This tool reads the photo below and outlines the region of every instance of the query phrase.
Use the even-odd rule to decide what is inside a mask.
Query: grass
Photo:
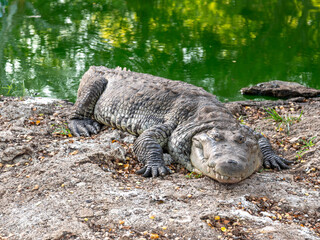
[[[18,85],[14,83],[10,83],[12,84],[9,84],[5,86],[1,87],[0,91],[2,89],[4,89],[6,91],[5,95],[10,96],[18,96],[20,95],[25,96],[25,92],[26,90],[24,86],[24,83],[22,83],[21,87],[18,88]]]
[[[5,86],[7,87],[2,87],[2,89],[4,89],[8,90],[6,94],[7,95],[9,95],[11,92],[13,88],[13,84],[9,85]]]
[[[271,119],[278,123],[279,123],[277,130],[279,130],[281,126],[285,125],[286,132],[288,136],[290,132],[290,126],[294,123],[301,121],[302,113],[303,115],[303,109],[301,112],[299,116],[300,117],[293,117],[289,115],[284,115],[286,116],[279,115],[279,114],[275,109],[269,108],[267,109],[265,109],[265,110],[269,116],[268,119]]]
[[[238,117],[238,122],[239,120],[240,124],[246,125],[245,118],[244,120],[245,117],[241,115]]]
[[[312,141],[317,137],[313,137],[308,140],[302,139],[298,140],[304,144],[298,152],[297,150],[297,154],[296,157],[299,159],[301,159],[304,154],[313,146],[316,144]]]
[[[189,173],[184,177],[191,179],[195,179],[200,178],[203,176],[201,173],[191,172]]]
[[[56,127],[53,132],[54,136],[55,135],[67,136],[72,137],[72,135],[69,129],[68,128],[67,123],[64,123],[59,125],[53,124],[50,126],[55,127]]]

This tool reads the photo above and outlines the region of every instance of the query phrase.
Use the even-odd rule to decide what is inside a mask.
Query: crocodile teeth
[[[212,177],[218,181],[229,183],[234,183],[239,182],[244,178],[240,177],[234,177],[223,175],[222,175],[214,170],[213,168],[209,167],[207,167],[207,171]]]
[[[230,178],[226,176],[221,176],[221,179],[224,180],[228,180]]]
[[[215,172],[216,178],[217,179],[221,179],[220,174],[216,173]]]

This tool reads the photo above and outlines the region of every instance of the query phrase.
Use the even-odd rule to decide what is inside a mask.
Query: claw
[[[263,165],[264,165],[265,168],[271,168],[269,162],[267,162],[265,161]]]
[[[277,156],[274,152],[273,154],[264,159],[264,167],[266,168],[270,168],[279,170],[291,168],[286,164],[288,164],[292,163],[292,161],[289,161],[279,156]]]
[[[88,129],[91,134],[97,134],[98,132],[94,125],[93,124],[91,125],[86,125],[87,130]]]
[[[88,130],[85,126],[82,125],[78,125],[77,128],[78,131],[81,136],[89,137],[90,135],[90,134]]]
[[[280,159],[277,161],[281,168],[282,169],[289,169],[290,168],[287,164],[293,163],[291,162],[293,161],[289,161],[281,157],[277,157]]]
[[[153,177],[158,177],[159,173],[158,175],[158,168],[156,167],[152,167],[152,177],[155,178]]]
[[[100,131],[101,127],[99,123],[91,119],[73,119],[69,122],[68,126],[72,134],[73,135],[77,137],[83,136],[88,137],[93,134],[97,134]]]
[[[279,157],[281,160],[285,165],[292,164],[293,162],[294,161],[290,161],[284,158],[280,157]],[[289,166],[288,165],[288,167],[289,167]]]
[[[142,176],[145,177],[151,177],[152,175],[151,171],[151,167],[148,166],[145,172]]]
[[[154,178],[159,176],[163,176],[167,175],[171,173],[171,170],[166,166],[161,165],[159,166],[149,166],[147,165],[140,169],[141,170],[136,171],[136,173],[143,176],[144,177],[152,177]]]
[[[144,174],[144,173],[146,170],[147,166],[146,166],[141,169],[136,171],[136,173],[140,175]]]
[[[259,145],[261,150],[264,157],[263,162],[264,167],[269,168],[275,168],[279,170],[283,169],[287,169],[290,167],[287,165],[292,163],[292,162],[285,159],[275,154],[275,153],[272,149],[272,147],[270,143],[266,138],[262,137],[261,137],[259,141]]]
[[[98,132],[101,130],[101,125],[97,122],[94,121],[93,123],[93,127],[97,130],[95,131]]]

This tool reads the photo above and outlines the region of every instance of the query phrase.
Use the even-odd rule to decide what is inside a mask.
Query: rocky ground
[[[0,97],[0,239],[53,239],[57,240],[72,239],[320,239],[320,134],[320,99],[309,100],[299,99],[295,101],[240,102],[227,104],[239,121],[252,127],[269,137],[278,153],[295,162],[291,169],[281,172],[263,169],[240,183],[231,185],[218,183],[209,178],[187,173],[181,166],[171,165],[175,173],[164,178],[146,179],[134,173],[141,167],[132,153],[132,144],[135,138],[125,133],[107,128],[97,135],[89,138],[72,138],[65,125],[71,104],[60,100],[37,98],[24,99]],[[271,119],[265,109],[275,107],[285,121],[277,123]]]

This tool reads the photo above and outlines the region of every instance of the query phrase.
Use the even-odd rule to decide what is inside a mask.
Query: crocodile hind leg
[[[137,174],[141,174],[145,177],[152,177],[163,176],[172,172],[165,164],[163,156],[163,152],[162,148],[167,144],[169,137],[173,131],[176,125],[168,123],[169,124],[162,124],[154,126],[144,131],[137,139],[134,144],[134,151],[137,156],[139,161],[145,164],[143,168],[137,171]]]
[[[77,100],[73,108],[73,113],[72,111],[71,117],[69,121],[68,126],[71,132],[75,136],[89,136],[92,134],[96,134],[101,130],[101,125],[97,121],[93,120],[93,115],[95,106],[97,101],[101,95],[104,91],[107,85],[107,80],[101,76],[97,76],[88,74],[89,75],[84,75],[82,79],[79,87]]]

